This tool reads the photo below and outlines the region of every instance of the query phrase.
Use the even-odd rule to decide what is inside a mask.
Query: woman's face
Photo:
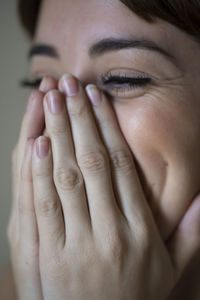
[[[136,15],[118,0],[58,0],[44,0],[41,9],[37,31],[34,40],[34,44],[48,44],[55,48],[58,54],[58,58],[47,55],[34,55],[31,60],[31,74],[35,77],[40,77],[46,73],[58,79],[63,73],[69,72],[78,77],[84,86],[89,83],[95,83],[106,92],[113,107],[120,127],[136,161],[136,165],[145,193],[163,237],[167,238],[175,228],[192,200],[200,188],[200,95],[199,91],[200,83],[200,46],[187,35],[169,23],[159,20],[152,24],[148,23]],[[102,74],[106,76],[124,76],[132,78],[140,77],[151,78],[142,86],[131,86],[125,83],[103,83],[101,79]],[[105,39],[142,41],[120,50],[115,43],[102,44],[90,50],[93,45]]]

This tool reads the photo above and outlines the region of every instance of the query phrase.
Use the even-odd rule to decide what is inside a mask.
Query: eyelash
[[[101,77],[101,81],[103,84],[104,85],[111,85],[115,84],[117,85],[121,85],[120,87],[118,86],[119,87],[113,86],[115,87],[109,87],[109,89],[114,90],[116,91],[114,92],[125,92],[134,88],[140,87],[144,87],[152,83],[152,79],[148,77],[129,77],[125,76],[109,75],[109,74],[105,76],[103,74]],[[27,88],[25,87],[32,88],[39,88],[39,86],[42,80],[42,78],[38,78],[32,81],[31,81],[27,79],[22,80],[20,83],[21,86]]]
[[[135,77],[128,77],[125,75],[121,75],[119,76],[115,75],[109,74],[105,76],[103,75],[101,76],[101,80],[104,86],[105,85],[112,85],[108,88],[112,90],[113,90],[118,93],[130,91],[131,90],[138,87],[144,87],[152,83],[152,79],[148,77],[139,77],[141,76]],[[117,86],[120,85],[122,86]]]

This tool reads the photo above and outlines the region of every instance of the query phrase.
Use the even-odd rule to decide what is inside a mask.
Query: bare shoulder
[[[3,271],[1,271],[0,276],[0,299],[9,300],[17,300],[16,292],[15,289],[14,280],[11,267],[9,264],[8,266],[3,268]]]

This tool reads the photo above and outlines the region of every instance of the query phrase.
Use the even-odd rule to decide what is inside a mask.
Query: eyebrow
[[[162,55],[173,63],[177,65],[177,62],[175,57],[170,53],[158,45],[153,41],[144,39],[139,40],[137,39],[121,39],[111,38],[107,38],[96,42],[89,47],[88,53],[91,58],[96,58],[106,53],[114,51],[118,51],[123,49],[127,49],[134,48],[148,50],[156,52]],[[59,55],[57,51],[53,46],[45,44],[34,44],[30,49],[28,53],[28,59],[31,59],[33,56],[38,55],[43,55],[58,59],[59,59]]]
[[[33,44],[28,52],[28,57],[29,61],[33,56],[39,55],[43,55],[58,59],[59,59],[59,56],[55,48],[49,45],[45,44],[35,44],[34,46]]]

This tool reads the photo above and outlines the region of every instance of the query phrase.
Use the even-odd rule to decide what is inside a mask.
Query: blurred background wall
[[[9,263],[9,250],[7,240],[6,229],[8,221],[12,199],[11,182],[11,153],[17,141],[23,115],[28,97],[30,91],[25,90],[19,86],[19,80],[28,74],[28,66],[26,58],[26,54],[30,45],[29,41],[22,29],[21,28],[17,16],[16,8],[17,0],[1,0],[0,3],[0,80],[0,271],[3,269],[5,264]]]

